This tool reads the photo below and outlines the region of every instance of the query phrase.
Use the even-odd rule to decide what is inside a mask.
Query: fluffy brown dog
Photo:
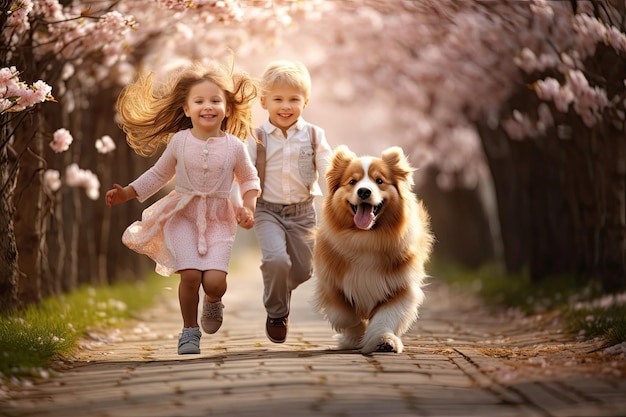
[[[316,278],[315,303],[339,335],[339,349],[358,349],[363,353],[382,351],[403,352],[401,337],[417,319],[419,307],[425,298],[422,289],[426,275],[424,266],[430,255],[433,241],[427,212],[413,192],[413,171],[400,147],[393,147],[383,151],[382,158],[370,157],[358,157],[344,145],[335,150],[326,175],[328,190],[316,236],[313,259]]]

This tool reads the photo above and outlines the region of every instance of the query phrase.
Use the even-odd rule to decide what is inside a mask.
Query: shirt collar
[[[275,126],[267,119],[261,126],[264,131],[269,135],[271,135],[275,130],[279,129],[279,128]],[[305,120],[301,117],[299,117],[296,123],[288,129],[288,132],[294,130],[299,131],[305,128],[306,124]]]

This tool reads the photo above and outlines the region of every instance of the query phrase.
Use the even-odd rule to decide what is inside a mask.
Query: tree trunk
[[[31,123],[22,123],[17,127],[15,146],[18,157],[19,170],[17,179],[14,222],[20,274],[18,296],[21,303],[27,304],[38,303],[42,297],[42,277],[41,270],[44,233],[42,229],[42,205],[43,197],[41,180],[44,166],[42,156],[42,138],[38,132],[42,132],[40,112],[36,109],[31,112]]]
[[[63,293],[65,288],[64,283],[66,276],[65,269],[69,262],[67,248],[68,244],[64,231],[64,223],[73,223],[73,218],[64,213],[65,201],[70,190],[65,183],[65,169],[72,160],[71,151],[73,144],[68,152],[55,153],[48,146],[44,147],[44,156],[47,162],[47,169],[57,170],[60,174],[62,182],[61,188],[47,196],[45,215],[46,227],[45,244],[47,256],[45,262],[45,268],[47,275],[42,289],[45,296],[53,296]],[[59,105],[42,107],[47,120],[51,121],[47,130],[52,132],[66,125],[63,107]]]
[[[506,271],[514,274],[522,272],[527,264],[528,255],[527,250],[527,230],[524,226],[528,211],[524,205],[526,201],[523,192],[523,185],[516,168],[512,145],[502,130],[492,130],[479,123],[477,126],[483,146],[484,153],[491,173],[496,201],[502,247],[503,260]]]
[[[483,126],[479,127],[486,157],[494,179],[507,271],[519,272],[526,267],[532,280],[538,282],[555,275],[570,275],[575,280],[598,280],[607,292],[626,287],[626,145],[622,131],[605,124],[591,129],[585,126],[576,115],[561,115],[559,123],[570,127],[572,133],[570,139],[560,139],[555,129],[550,129],[545,137],[520,141],[509,140],[503,132],[491,130]]]
[[[79,260],[79,267],[80,271],[79,282],[96,286],[107,284],[106,274],[100,274],[99,261],[100,234],[103,221],[102,214],[104,206],[104,193],[102,189],[105,185],[98,169],[100,159],[104,159],[106,155],[98,154],[95,145],[97,139],[104,135],[106,131],[117,127],[112,123],[115,114],[109,108],[113,109],[115,100],[107,89],[107,93],[102,92],[96,97],[85,96],[80,107],[85,110],[77,114],[72,114],[72,122],[74,129],[80,132],[80,147],[75,150],[80,153],[80,161],[89,169],[98,175],[101,186],[99,200],[92,200],[86,197],[86,193],[81,189],[81,203],[82,207],[81,216],[82,223],[79,241],[82,253]]]
[[[15,177],[11,171],[17,162],[16,154],[8,144],[8,131],[6,115],[0,115],[0,221],[0,236],[4,236],[0,241],[0,312],[14,310],[18,305],[18,294],[17,251],[15,239],[13,220],[14,209],[13,202],[13,194],[15,186]]]
[[[608,291],[614,291],[626,287],[626,143],[623,132],[619,132],[608,125],[602,132],[594,131],[594,142],[599,143],[598,152],[594,175],[597,179],[598,186],[596,198],[599,205],[594,236],[597,259],[599,266],[598,271],[602,279],[602,286]]]
[[[546,139],[515,141],[509,140],[501,130],[492,130],[484,126],[479,126],[483,147],[493,178],[498,208],[503,245],[505,265],[508,272],[513,273],[528,272],[532,281],[539,282],[547,276],[573,272],[579,250],[573,238],[573,228],[563,181],[563,167],[553,151],[555,139]]]
[[[530,140],[512,144],[519,149],[518,155],[524,155],[520,158],[515,159],[521,163],[519,167],[525,181],[524,194],[527,200],[528,214],[527,218],[529,267],[530,280],[537,283],[549,276],[561,275],[576,272],[576,264],[579,257],[580,249],[573,238],[571,217],[564,188],[565,176],[565,170],[556,152],[561,145],[556,143],[554,138],[541,138],[536,141]]]
[[[13,198],[15,186],[15,177],[12,169],[17,162],[17,157],[9,144],[9,115],[0,113],[0,236],[3,236],[0,240],[0,312],[12,310],[18,307],[18,297],[17,248],[16,249],[13,217],[14,213]],[[0,32],[4,29],[7,19],[8,11],[13,3],[13,0],[0,0]],[[6,66],[7,61],[5,48],[0,48],[0,67]]]
[[[437,238],[433,252],[439,257],[453,261],[465,267],[476,268],[494,259],[494,244],[490,226],[483,203],[477,189],[456,188],[448,191],[441,190],[436,184],[437,169],[431,166],[424,175],[424,182],[420,185],[417,193],[424,202],[430,214],[432,231]]]
[[[61,193],[55,194],[49,196],[49,210],[50,214],[46,217],[47,224],[46,229],[47,234],[45,238],[47,251],[47,261],[46,268],[49,279],[44,280],[44,286],[42,289],[44,297],[56,295],[62,293],[62,280],[64,264],[67,262],[66,257],[66,247],[62,232],[63,232],[63,218],[61,200]]]

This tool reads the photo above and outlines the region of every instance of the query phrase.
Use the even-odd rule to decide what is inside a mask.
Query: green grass
[[[579,302],[565,308],[564,316],[567,318],[567,324],[570,331],[578,333],[582,337],[589,338],[602,337],[610,345],[626,342],[626,293],[609,295],[584,302]]]
[[[436,260],[434,260],[429,268],[433,276],[446,282],[454,287],[472,290],[483,299],[506,308],[516,308],[527,314],[550,312],[558,312],[563,317],[567,330],[584,338],[603,337],[609,345],[626,342],[626,293],[618,294],[603,294],[598,285],[568,276],[556,276],[548,278],[539,284],[531,281],[526,273],[513,275],[505,273],[499,265],[491,264],[474,270],[470,270]]]
[[[105,287],[85,287],[74,293],[44,300],[38,306],[30,306],[20,311],[8,314],[0,315],[0,378],[39,376],[48,369],[52,359],[69,353],[76,347],[79,340],[91,329],[114,326],[123,326],[125,320],[133,317],[141,310],[151,306],[164,285],[163,277],[154,275],[141,282],[117,284]]]

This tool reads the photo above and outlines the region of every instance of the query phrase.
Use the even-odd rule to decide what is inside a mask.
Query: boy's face
[[[308,104],[308,99],[305,98],[304,94],[299,88],[287,86],[276,87],[268,91],[266,95],[261,96],[261,106],[268,111],[270,122],[275,126],[281,129],[285,133],[288,128],[294,125]]]

